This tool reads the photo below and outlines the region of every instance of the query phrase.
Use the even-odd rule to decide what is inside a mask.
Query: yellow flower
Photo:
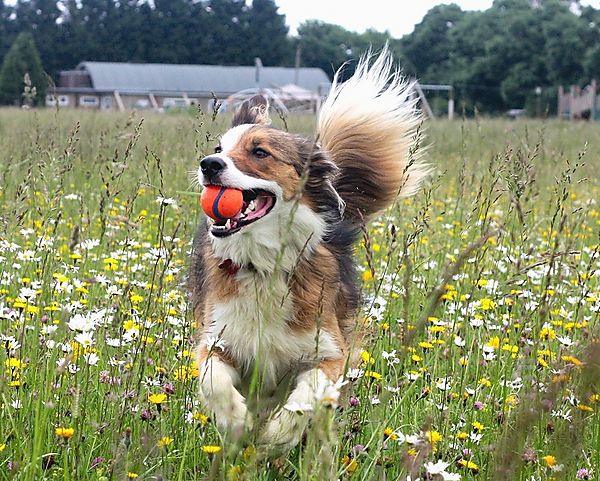
[[[202,451],[207,454],[215,454],[221,451],[222,448],[220,446],[212,445],[203,445],[201,448]]]
[[[555,463],[557,462],[555,457],[552,455],[547,455],[543,457],[542,457],[547,467],[552,467],[557,464]]]
[[[367,377],[370,377],[377,380],[381,380],[382,379],[382,375],[380,373],[373,371],[367,371],[363,374]]]
[[[0,452],[4,451],[6,447],[6,445],[7,444],[3,443],[1,444],[0,445]]]
[[[476,472],[479,470],[479,466],[475,463],[469,460],[464,459],[460,459],[458,462],[459,465],[470,470],[474,472]]]
[[[59,437],[67,440],[71,438],[74,434],[74,428],[70,428],[58,427],[56,428],[55,429],[55,435]]]
[[[173,438],[166,436],[164,436],[157,442],[157,446],[160,447],[165,447],[173,443]]]
[[[500,345],[500,338],[497,336],[495,336],[491,338],[486,345],[495,349],[498,349]]]
[[[553,328],[547,327],[543,327],[541,330],[539,335],[540,339],[545,340],[553,340],[557,337],[556,333]]]
[[[5,360],[5,365],[7,368],[14,369],[22,369],[26,367],[26,363],[25,363],[19,359],[11,357]]]
[[[127,474],[127,478],[130,479],[134,479],[139,477],[140,476],[136,473],[132,472],[128,472]]]
[[[584,366],[583,365],[584,363],[575,357],[574,356],[564,355],[561,359],[566,362],[570,363],[578,367]]]
[[[387,426],[384,430],[384,437],[389,439],[396,440],[398,439],[398,435],[396,434],[392,428],[388,427]]]
[[[488,298],[484,298],[480,300],[480,308],[484,310],[491,310],[495,308],[496,306],[496,302],[491,299]]]
[[[242,467],[239,465],[235,465],[228,469],[227,474],[227,480],[230,481],[235,481],[239,479],[242,473]]]
[[[486,378],[482,378],[481,380],[480,378],[479,384],[486,387],[491,387],[492,385],[492,383]]]
[[[468,438],[468,433],[462,431],[456,434],[456,438],[460,440],[464,440]]]
[[[144,300],[143,296],[142,296],[138,294],[131,294],[130,297],[132,304],[137,304]]]
[[[163,403],[167,400],[167,395],[163,393],[158,393],[160,394],[150,394],[148,397],[148,401],[153,404],[159,405]]]
[[[442,439],[442,437],[440,433],[436,431],[426,431],[425,435],[428,441],[433,445],[434,445]]]
[[[372,272],[369,270],[365,270],[362,274],[362,280],[366,282],[371,281],[373,278]]]
[[[346,470],[349,474],[353,474],[358,468],[358,464],[354,459],[347,456],[345,456],[342,460],[343,464],[346,466]]]
[[[199,412],[194,412],[192,415],[193,419],[200,422],[202,424],[207,424],[209,419],[210,418],[206,415]]]
[[[479,432],[485,429],[484,425],[482,423],[475,421],[472,423],[473,430]]]
[[[139,324],[136,324],[133,320],[129,319],[123,323],[123,329],[126,331],[133,330],[131,329],[139,331],[141,329],[140,328]]]
[[[114,271],[118,269],[118,260],[110,257],[104,259],[103,262],[105,266],[104,269],[108,271]]]
[[[361,357],[362,361],[366,364],[374,364],[375,362],[375,358],[373,358],[369,352],[365,350],[364,349],[361,353]]]
[[[592,412],[595,410],[591,407],[583,404],[579,404],[575,407],[578,409],[585,412]]]

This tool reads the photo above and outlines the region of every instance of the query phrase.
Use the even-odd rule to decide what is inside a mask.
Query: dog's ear
[[[245,100],[235,111],[232,121],[232,127],[244,124],[270,124],[271,121],[269,115],[269,104],[267,98],[262,95],[255,95],[249,99]]]
[[[301,154],[304,159],[304,165],[298,175],[307,174],[306,182],[304,186],[305,194],[310,197],[317,209],[322,212],[336,212],[340,217],[344,214],[345,203],[336,190],[335,184],[340,171],[338,167],[333,161],[328,153],[323,150],[317,145],[313,144],[309,150],[306,150]]]

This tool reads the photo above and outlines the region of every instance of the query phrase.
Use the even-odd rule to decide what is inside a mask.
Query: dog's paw
[[[248,416],[248,412],[244,398],[236,391],[228,401],[222,400],[212,408],[214,415],[216,424],[221,433],[230,437],[234,440],[238,440],[246,433],[252,430],[252,419]]]
[[[309,420],[308,416],[304,414],[289,411],[285,409],[281,409],[271,418],[263,428],[259,436],[258,442],[258,446],[261,451],[267,453],[272,456],[287,453],[300,443]]]

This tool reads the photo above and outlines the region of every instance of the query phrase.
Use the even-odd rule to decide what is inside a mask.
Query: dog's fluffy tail
[[[341,171],[334,186],[345,203],[345,216],[356,219],[367,220],[369,216],[389,206],[398,195],[407,196],[416,192],[429,169],[420,160],[419,154],[416,150],[417,134],[422,117],[416,105],[417,99],[413,92],[414,84],[403,79],[394,67],[393,58],[386,47],[370,65],[371,53],[362,57],[352,77],[344,83],[339,83],[339,71],[335,75],[330,93],[319,112],[317,127],[317,138],[322,149],[329,154]]]

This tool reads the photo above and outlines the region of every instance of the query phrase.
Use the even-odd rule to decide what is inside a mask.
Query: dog
[[[339,82],[340,70],[335,74],[329,94],[318,113],[315,139],[309,139],[271,127],[267,100],[259,94],[243,102],[233,114],[231,128],[223,134],[212,153],[201,160],[198,175],[200,184],[231,187],[243,190],[243,209],[235,218],[220,222],[205,217],[198,229],[193,245],[189,280],[191,300],[196,320],[203,326],[197,354],[201,402],[208,408],[219,430],[237,440],[254,425],[258,432],[258,442],[282,453],[300,443],[310,416],[301,414],[324,401],[334,405],[355,339],[360,293],[354,247],[366,222],[395,201],[396,197],[415,194],[429,169],[412,150],[422,119],[412,85],[401,76],[387,47],[378,55],[367,54],[360,58],[354,74],[345,82]],[[257,429],[257,419],[266,412],[261,425]]]

